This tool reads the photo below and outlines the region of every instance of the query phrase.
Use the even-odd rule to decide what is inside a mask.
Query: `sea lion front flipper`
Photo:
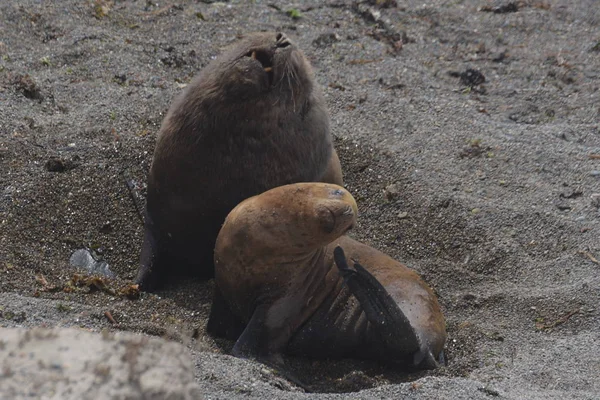
[[[135,283],[140,285],[140,288],[144,291],[151,292],[158,288],[161,281],[161,272],[158,268],[158,255],[157,242],[150,218],[146,211],[144,227],[144,235],[140,259],[140,264],[136,278]]]
[[[285,364],[280,349],[277,349],[277,343],[280,342],[276,337],[276,332],[270,331],[267,327],[267,316],[271,305],[264,305],[256,308],[255,312],[244,330],[236,342],[232,350],[232,354],[237,357],[254,359],[274,369],[280,376],[308,392],[312,392],[311,388],[285,369]]]
[[[229,340],[237,340],[245,328],[242,321],[234,315],[224,298],[218,286],[215,285],[214,289],[213,300],[211,305],[211,309],[206,329],[210,335],[218,337],[223,337]]]
[[[354,264],[355,271],[349,267],[343,250],[339,245],[334,250],[334,260],[344,280],[352,293],[356,297],[365,313],[368,320],[379,334],[386,347],[396,354],[413,355],[413,362],[414,366],[429,364],[428,356],[430,353],[426,346],[422,346],[416,333],[409,320],[392,297],[376,278],[358,263]]]
[[[271,335],[266,325],[266,319],[269,306],[263,305],[257,307],[248,323],[240,336],[237,340],[232,350],[233,355],[237,357],[244,358],[267,359],[273,356],[274,351],[270,349]]]

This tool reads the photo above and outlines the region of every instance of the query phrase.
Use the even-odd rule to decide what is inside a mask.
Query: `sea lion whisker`
[[[288,84],[292,94],[293,109],[294,113],[296,110],[296,105],[294,93],[294,89],[290,79],[290,74],[289,72],[285,75],[287,76]]]
[[[295,84],[298,85],[299,83],[298,73],[294,65],[291,65],[291,71],[292,79],[293,79]]]

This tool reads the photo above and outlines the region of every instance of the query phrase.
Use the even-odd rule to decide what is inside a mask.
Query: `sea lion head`
[[[252,102],[254,108],[262,103],[280,107],[286,103],[295,106],[302,106],[306,101],[313,88],[313,74],[312,69],[302,52],[283,32],[261,32],[248,34],[239,41],[227,47],[205,70],[202,77],[206,89],[205,94],[213,101],[222,102],[231,106],[236,104]],[[210,94],[219,98],[211,98]]]
[[[245,200],[230,212],[217,239],[217,247],[226,246],[234,246],[238,240],[245,241],[245,246],[258,253],[260,248],[267,253],[300,254],[315,250],[332,242],[354,227],[357,217],[357,206],[355,200],[347,190],[337,185],[324,183],[296,183],[275,188]],[[248,246],[250,240],[252,245]]]

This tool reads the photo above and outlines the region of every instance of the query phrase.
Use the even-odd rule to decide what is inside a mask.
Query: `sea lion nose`
[[[290,46],[292,43],[290,39],[283,33],[278,33],[276,36],[276,47],[280,48],[284,48]]]

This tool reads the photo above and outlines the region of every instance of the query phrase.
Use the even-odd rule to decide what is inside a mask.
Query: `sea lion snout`
[[[334,199],[338,199],[345,203],[345,207],[339,208],[340,218],[350,223],[346,223],[347,227],[345,228],[344,233],[354,228],[358,214],[358,210],[356,202],[353,196],[346,190],[340,187],[331,187],[329,193],[329,197]],[[327,185],[330,186],[335,186],[333,185]]]
[[[314,211],[313,217],[319,226],[321,231],[328,239],[323,238],[325,244],[327,240],[333,240],[353,228],[356,223],[358,211],[355,199],[347,190],[340,186],[332,184],[316,183],[295,184],[295,188],[304,188],[308,189],[308,193],[302,194],[305,198],[308,207],[311,207]],[[306,211],[305,216],[311,213]]]
[[[293,43],[285,34],[280,32],[276,36],[276,47],[280,48],[284,48],[289,46],[293,44]]]
[[[274,52],[267,49],[259,49],[255,50],[251,50],[245,55],[258,62],[264,70],[267,75],[270,87],[273,83],[274,74],[273,69],[273,60]]]
[[[269,87],[273,85],[274,80],[276,63],[275,58],[276,54],[286,49],[285,52],[289,47],[293,46],[293,42],[283,33],[278,33],[275,38],[275,43],[271,46],[263,46],[252,49],[245,54],[245,57],[249,57],[259,63],[267,75],[269,83]]]

